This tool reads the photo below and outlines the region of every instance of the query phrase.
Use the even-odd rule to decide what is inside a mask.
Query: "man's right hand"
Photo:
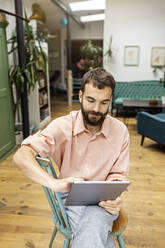
[[[19,148],[15,154],[13,158],[13,163],[20,169],[21,169],[24,174],[28,177],[35,182],[36,182],[51,189],[56,192],[69,192],[71,188],[71,186],[74,181],[78,181],[83,180],[82,178],[70,177],[63,179],[57,179],[52,176],[42,169],[38,163],[35,158],[35,152],[31,147],[27,146],[24,145]]]
[[[52,190],[58,192],[56,191],[61,192],[70,192],[72,184],[76,181],[85,181],[81,178],[71,177],[66,177],[68,178],[61,179],[57,179],[56,182],[56,186],[55,184],[53,188],[53,185],[51,188]]]

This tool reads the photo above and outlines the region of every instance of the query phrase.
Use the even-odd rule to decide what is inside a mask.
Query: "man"
[[[81,111],[72,111],[69,115],[58,118],[51,122],[46,129],[24,140],[21,147],[16,153],[14,157],[14,163],[30,178],[34,181],[48,187],[57,192],[69,192],[72,183],[76,180],[121,180],[125,179],[128,173],[129,159],[129,137],[127,128],[123,123],[107,114],[110,105],[112,101],[112,97],[115,86],[115,81],[112,75],[101,68],[96,68],[83,75],[82,82],[82,89],[79,93],[79,98],[81,105]],[[72,244],[72,248],[111,248],[115,247],[113,242],[109,234],[112,229],[113,222],[118,216],[121,206],[121,198],[111,201],[101,201],[97,206],[77,207],[67,207],[68,218],[70,223],[74,238]],[[40,168],[35,159],[35,153],[43,157],[49,155],[53,157],[59,167],[60,173],[60,179],[55,179]],[[65,193],[63,197],[65,201]]]

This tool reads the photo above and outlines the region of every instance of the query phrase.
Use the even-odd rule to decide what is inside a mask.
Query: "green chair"
[[[70,242],[72,238],[72,232],[69,225],[66,212],[62,201],[61,198],[60,193],[56,192],[53,192],[50,188],[43,186],[43,188],[44,190],[50,205],[52,212],[52,216],[55,226],[49,245],[49,248],[51,248],[55,237],[57,233],[57,231],[59,231],[63,234],[65,238],[63,247],[65,248],[69,247]],[[37,156],[36,159],[42,168],[55,178],[57,178],[57,176],[53,166],[50,159],[48,157],[47,159]]]
[[[54,192],[50,189],[44,186],[43,187],[46,195],[52,210],[52,218],[54,222],[55,226],[49,245],[49,248],[52,248],[53,242],[57,233],[57,231],[60,231],[64,236],[64,243],[63,248],[69,248],[70,241],[72,240],[72,233],[68,220],[64,205],[59,192]],[[124,248],[124,241],[122,235],[122,234],[126,227],[128,220],[126,215],[123,209],[119,212],[119,216],[117,220],[115,220],[113,226],[111,235],[112,237],[116,237],[120,248]],[[49,157],[45,158],[42,158],[36,155],[36,159],[42,168],[55,178],[57,178],[57,176],[55,170],[51,161]]]

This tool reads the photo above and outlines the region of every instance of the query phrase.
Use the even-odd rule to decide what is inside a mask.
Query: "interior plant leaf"
[[[24,90],[24,84],[26,81],[28,92],[29,93],[34,89],[36,85],[39,81],[39,75],[37,63],[38,60],[38,62],[41,70],[43,70],[46,78],[46,69],[47,57],[42,48],[39,37],[38,38],[37,32],[34,32],[30,26],[29,22],[25,20],[24,25],[25,29],[24,30],[24,35],[25,57],[25,62],[21,69],[17,64],[11,65],[9,69],[9,79],[11,83],[11,85],[15,85],[17,99],[15,103],[14,101],[13,90],[12,91],[12,97],[15,110],[17,108],[18,108],[20,102],[21,96]],[[13,54],[17,52],[17,37],[14,33],[13,36],[8,40],[8,44],[10,44],[10,50],[7,52],[10,54],[14,53]],[[25,17],[27,20],[27,16],[25,11]]]
[[[103,60],[102,62],[103,54],[102,47],[101,47],[97,45],[93,44],[91,40],[90,40],[86,42],[80,49],[82,55],[82,59],[84,60],[83,68],[84,66],[84,71],[88,71],[90,69],[98,67],[102,67]]]

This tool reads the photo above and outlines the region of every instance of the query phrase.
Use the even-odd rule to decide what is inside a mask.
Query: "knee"
[[[105,228],[111,232],[112,230],[113,221],[117,218],[113,215],[112,215],[105,210],[101,207],[97,206],[88,206],[86,210],[88,212],[86,213],[89,219],[89,222],[92,226],[101,231]]]

